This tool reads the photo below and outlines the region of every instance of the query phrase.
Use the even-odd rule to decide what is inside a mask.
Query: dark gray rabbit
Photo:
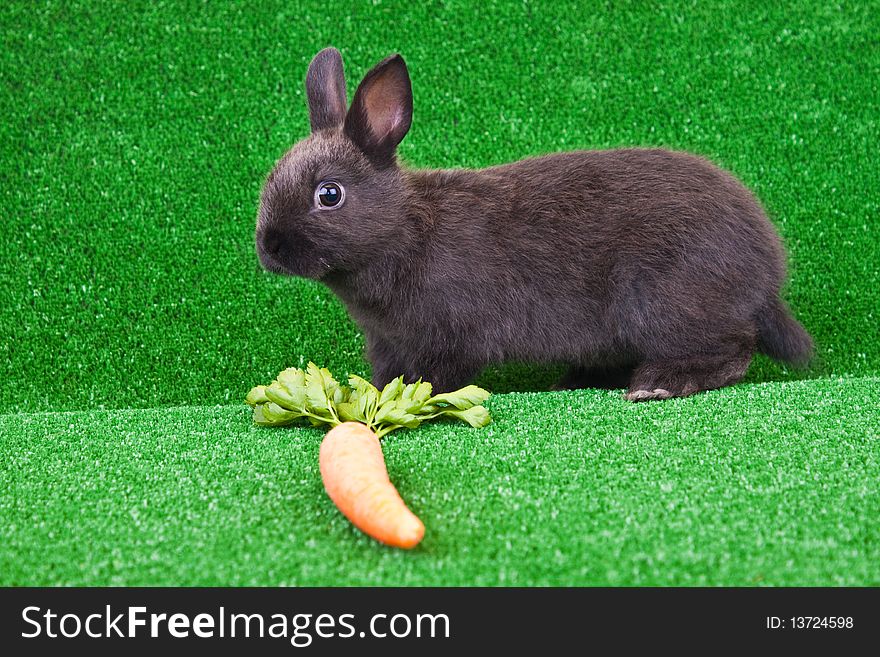
[[[488,364],[512,361],[570,365],[560,387],[628,387],[627,400],[679,397],[741,380],[756,350],[792,364],[806,364],[812,353],[812,340],[778,296],[785,277],[785,256],[779,238],[758,202],[734,177],[697,156],[654,148],[560,153],[480,170],[411,170],[399,167],[394,151],[411,126],[413,100],[407,66],[398,54],[383,60],[363,78],[348,109],[341,54],[328,47],[312,60],[306,80],[312,134],[292,147],[271,171],[262,193],[255,238],[260,261],[269,271],[321,280],[339,296],[365,334],[374,384],[380,387],[396,375],[430,380],[439,391],[463,386]]]

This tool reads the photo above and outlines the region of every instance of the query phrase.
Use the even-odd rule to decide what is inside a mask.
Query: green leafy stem
[[[248,394],[245,401],[253,407],[253,417],[255,424],[263,426],[282,426],[306,422],[316,427],[324,425],[335,426],[347,421],[363,422],[376,433],[379,438],[401,427],[416,428],[424,421],[442,417],[459,419],[476,428],[486,427],[492,420],[483,404],[491,393],[475,385],[470,385],[453,392],[432,395],[432,384],[421,380],[405,385],[402,376],[391,381],[380,391],[369,382],[357,376],[349,376],[348,385],[340,385],[326,368],[321,368],[310,362],[306,369],[290,368],[283,370],[271,384],[256,386]]]

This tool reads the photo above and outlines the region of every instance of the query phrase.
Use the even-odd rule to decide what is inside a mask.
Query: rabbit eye
[[[340,206],[344,198],[344,188],[340,185],[331,181],[327,181],[319,184],[316,191],[316,198],[318,206],[325,209],[334,208]]]

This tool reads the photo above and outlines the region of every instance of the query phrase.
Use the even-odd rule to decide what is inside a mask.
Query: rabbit
[[[279,160],[265,181],[260,198],[255,237],[259,261],[267,271],[319,280],[337,295],[364,333],[374,384],[380,388],[400,374],[409,382],[422,378],[443,392],[468,384],[485,366],[510,361],[569,366],[557,388],[626,388],[625,399],[636,401],[679,397],[736,383],[743,377],[756,350],[793,365],[807,365],[813,351],[812,338],[792,316],[779,294],[786,275],[782,242],[755,197],[731,175],[697,155],[660,149],[620,149],[556,153],[478,170],[412,170],[399,165],[394,151],[412,126],[413,100],[408,68],[399,53],[387,57],[364,76],[348,108],[342,58],[338,50],[327,47],[312,59],[305,81],[312,132]]]

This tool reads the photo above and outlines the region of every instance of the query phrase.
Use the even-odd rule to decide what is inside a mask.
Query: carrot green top
[[[432,384],[421,381],[404,385],[402,376],[391,381],[380,391],[369,382],[352,374],[348,380],[348,386],[340,385],[326,368],[319,368],[311,361],[306,369],[290,368],[283,370],[269,386],[255,386],[248,394],[245,401],[254,408],[254,423],[264,426],[284,426],[300,421],[308,422],[315,426],[327,425],[334,426],[346,421],[363,422],[380,437],[400,427],[416,428],[424,421],[440,417],[459,418],[477,429],[491,423],[491,416],[482,404],[489,396],[489,392],[472,384],[456,391],[432,396]]]

